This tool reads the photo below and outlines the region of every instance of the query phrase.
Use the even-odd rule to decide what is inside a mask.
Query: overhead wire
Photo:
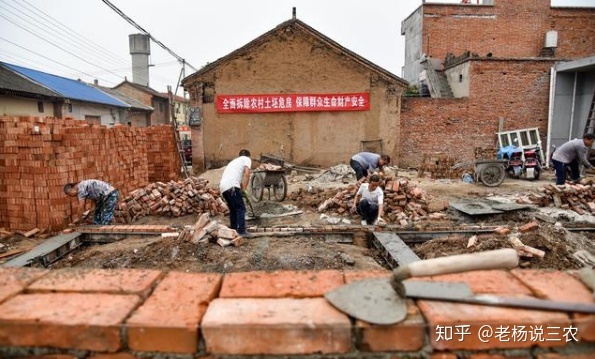
[[[0,17],[1,17],[7,20],[22,29],[37,37],[42,40],[59,49],[77,58],[86,63],[101,69],[110,73],[117,77],[121,77],[121,76],[94,63],[87,60],[68,50],[67,50],[51,41],[48,40],[38,34],[23,26],[15,22],[1,13],[0,12]]]
[[[0,40],[6,41],[7,42],[24,50],[32,53],[45,59],[72,70],[90,77],[94,78],[95,76],[92,75],[85,72],[72,67],[61,63],[41,54],[27,48],[26,48],[0,36]],[[107,79],[97,78],[99,79],[106,82],[111,83],[115,83],[113,81],[105,80]]]
[[[45,17],[53,27],[61,31],[68,36],[72,38],[72,40],[82,44],[89,49],[96,52],[93,54],[100,54],[106,58],[108,57],[114,61],[124,64],[129,64],[129,61],[115,54],[108,49],[96,43],[74,30],[40,9],[36,7],[26,0],[12,0],[18,5],[42,19]]]
[[[185,59],[178,55],[166,46],[160,41],[158,40],[142,27],[129,17],[117,7],[108,0],[100,0],[104,3],[137,29],[146,35],[158,45],[162,48],[168,52],[179,61],[183,65],[187,65],[195,71],[199,71],[195,67],[186,62]]]
[[[95,58],[112,67],[115,67],[113,60],[99,52],[87,46],[79,40],[61,31],[59,32],[52,28],[48,27],[45,23],[47,21],[40,21],[39,19],[31,17],[30,15],[15,7],[10,4],[0,2],[0,8],[16,17],[26,24],[34,27],[39,30],[40,33],[49,38],[51,37],[54,41],[58,41],[64,45],[68,45],[79,53],[87,55],[90,58]],[[18,14],[2,6],[3,5],[8,5],[18,12]],[[31,20],[25,18],[20,15],[21,14],[27,17]],[[128,63],[123,61],[122,61],[122,63]],[[39,24],[44,26],[37,25]]]

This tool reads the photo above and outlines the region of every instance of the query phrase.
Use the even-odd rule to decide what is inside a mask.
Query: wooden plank
[[[402,239],[397,235],[393,233],[383,232],[373,232],[374,237],[374,241],[377,247],[382,247],[379,248],[384,255],[386,260],[394,267],[402,266],[420,260],[420,259]]]

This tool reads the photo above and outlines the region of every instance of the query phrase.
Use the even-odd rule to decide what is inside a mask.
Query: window
[[[72,113],[72,104],[69,103],[67,107],[68,107],[68,112],[71,113]]]
[[[38,111],[39,113],[43,113],[44,111],[44,103],[42,101],[38,101],[37,105],[38,107]]]
[[[214,83],[210,82],[206,83],[203,83],[203,95],[202,102],[205,103],[214,103],[215,92]]]
[[[462,83],[463,81],[463,75],[461,74],[459,74],[459,83]]]

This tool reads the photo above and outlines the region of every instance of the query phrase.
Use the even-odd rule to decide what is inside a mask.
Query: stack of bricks
[[[497,152],[495,149],[491,148],[486,148],[476,147],[474,150],[474,155],[475,159],[495,159],[497,156]]]
[[[179,176],[181,165],[181,161],[177,144],[175,139],[173,126],[169,125],[159,125],[146,128],[147,141],[148,141],[147,151],[149,182],[176,180]]]
[[[109,129],[99,125],[90,125],[85,121],[70,119],[58,119],[35,117],[0,117],[0,226],[13,230],[29,230],[35,228],[46,231],[54,231],[61,230],[69,224],[74,215],[80,215],[76,198],[66,196],[63,191],[64,184],[89,179],[100,179],[108,182],[120,190],[121,196],[148,183],[147,138],[146,129],[118,126]],[[172,157],[177,156],[177,151],[162,154]]]
[[[392,273],[387,270],[256,271],[227,273],[191,273],[145,269],[118,269],[67,268],[54,270],[31,268],[0,268],[0,283],[5,283],[6,290],[0,291],[0,358],[70,359],[83,358],[105,359],[152,358],[224,358],[247,359],[314,358],[321,359],[354,358],[510,359],[515,358],[556,359],[592,359],[595,355],[595,316],[572,311],[513,308],[407,298],[405,317],[400,322],[388,325],[376,325],[351,317],[332,306],[325,298],[325,294],[348,284],[367,279],[388,280]],[[547,300],[593,305],[592,292],[576,273],[547,270],[513,269],[469,272],[423,278],[424,283],[460,282],[466,284],[472,294]]]
[[[460,178],[464,169],[452,169],[456,162],[456,158],[444,153],[436,153],[434,154],[424,154],[421,167],[418,172],[418,177],[423,177],[427,171],[430,175],[431,179],[437,179]]]
[[[212,216],[227,213],[229,209],[219,194],[218,190],[207,187],[208,181],[202,178],[192,177],[185,180],[152,183],[144,187],[133,191],[126,197],[120,200],[115,214],[116,222],[121,223],[130,223],[146,215],[157,215],[177,217],[195,213],[200,214],[209,212]]]

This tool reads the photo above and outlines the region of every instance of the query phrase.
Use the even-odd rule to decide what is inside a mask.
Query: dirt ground
[[[197,272],[225,272],[288,269],[379,269],[388,267],[374,246],[365,247],[344,243],[336,237],[303,235],[290,237],[264,237],[250,238],[240,247],[221,247],[214,242],[197,245],[173,239],[163,239],[159,236],[131,236],[113,243],[98,245],[84,245],[54,264],[51,268],[76,267],[117,268],[151,268]],[[539,221],[539,230],[517,235],[523,243],[546,252],[544,257],[521,257],[521,268],[533,268],[573,269],[588,265],[595,256],[595,231],[569,232],[562,227],[595,227],[595,216],[577,218],[573,212],[547,213],[560,223],[556,224]],[[302,225],[326,225],[328,220],[315,210],[318,205],[355,180],[351,178],[320,181],[315,179],[318,175],[293,173],[287,176],[289,187],[287,200],[280,202],[253,202],[257,214],[267,213],[276,214],[301,211],[302,213],[279,218],[265,218],[247,221],[248,226]],[[501,186],[491,188],[478,184],[470,184],[457,180],[432,180],[425,177],[419,178],[416,171],[398,170],[397,176],[424,190],[426,199],[447,201],[497,199],[511,200],[537,190],[553,181],[552,173],[546,173],[537,181],[506,179]],[[475,246],[466,248],[470,236],[450,235],[412,246],[413,251],[422,259],[508,247],[512,247],[505,236],[481,234]],[[421,221],[415,225],[419,228],[471,225],[504,226],[513,230],[535,219],[538,209],[521,210],[492,215],[470,216],[451,208],[446,211],[446,219],[439,221]],[[134,224],[167,224],[181,226],[194,224],[198,217],[191,215],[179,218],[159,217],[143,217]],[[29,239],[16,235],[2,242],[12,248],[32,247],[41,240]],[[210,186],[216,187],[223,170],[218,168],[200,176],[208,179]],[[214,219],[227,226],[229,220],[222,215]],[[357,217],[347,215],[340,219],[358,221]]]

